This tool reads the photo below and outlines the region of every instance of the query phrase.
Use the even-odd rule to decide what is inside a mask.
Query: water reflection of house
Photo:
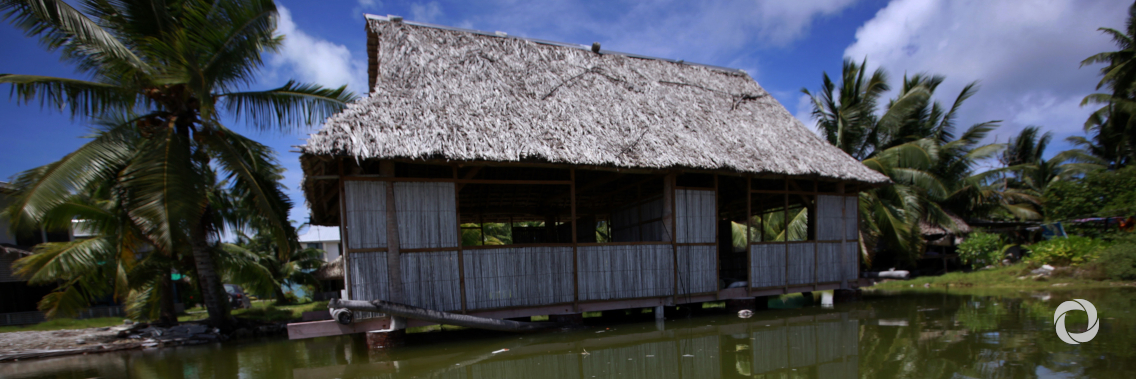
[[[815,378],[859,378],[860,321],[851,313],[832,313],[822,315],[766,320],[737,320],[731,323],[660,330],[650,324],[623,325],[600,334],[588,330],[586,339],[567,335],[555,342],[533,343],[527,337],[508,344],[497,341],[481,350],[444,354],[395,360],[371,361],[366,353],[357,354],[350,343],[331,339],[313,340],[306,351],[333,356],[341,365],[322,367],[296,368],[292,370],[293,378],[370,377],[506,378],[567,378],[578,379],[616,377],[653,379],[674,378],[788,377]],[[508,347],[508,352],[494,355],[492,350]]]
[[[678,304],[840,288],[856,284],[859,268],[856,197],[859,192],[889,181],[815,135],[743,71],[633,55],[562,43],[430,25],[371,15],[367,19],[370,94],[331,119],[301,147],[305,197],[312,211],[311,224],[341,227],[346,292],[350,299],[384,299],[436,310],[471,313],[510,310],[514,317],[548,313],[549,305],[575,312]],[[482,231],[486,223],[503,226],[512,243],[492,246]],[[743,247],[735,251],[731,231],[738,226]],[[480,238],[462,239],[465,232],[480,234]]]

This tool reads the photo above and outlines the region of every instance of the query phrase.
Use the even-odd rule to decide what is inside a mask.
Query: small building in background
[[[340,255],[340,237],[339,228],[335,227],[321,226],[312,225],[303,234],[299,235],[298,239],[303,248],[314,248],[324,250],[325,254],[323,258],[324,262],[331,262],[337,259]]]

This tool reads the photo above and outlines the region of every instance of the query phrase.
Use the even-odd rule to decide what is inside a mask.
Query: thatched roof
[[[933,224],[925,220],[920,221],[919,225],[922,236],[934,236],[950,234],[965,234],[969,233],[973,230],[968,223],[960,217],[953,213],[948,211],[943,211],[954,223],[956,227],[954,230],[950,230],[939,225]]]
[[[583,46],[534,40],[423,24],[368,15],[373,90],[370,96],[350,104],[347,109],[327,120],[323,128],[299,147],[306,161],[316,156],[347,156],[362,159],[441,159],[454,161],[535,162],[650,169],[685,168],[811,176],[875,184],[887,183],[887,179],[816,136],[744,72],[611,52],[594,53]]]
[[[312,274],[318,280],[344,280],[343,261],[343,256],[341,255],[337,257],[337,258],[330,262],[325,263]]]

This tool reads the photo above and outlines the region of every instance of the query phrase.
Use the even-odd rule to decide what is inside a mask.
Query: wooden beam
[[[470,180],[480,172],[483,166],[475,166],[468,172],[460,178],[460,179],[465,180]],[[468,183],[459,183],[455,185],[457,193],[460,193],[461,189]],[[454,176],[455,179],[459,179],[457,174],[457,168],[455,165],[454,171],[455,175]]]
[[[573,167],[570,171],[570,179],[572,183],[569,194],[570,198],[571,228],[571,236],[573,265],[574,309],[579,309],[579,281],[578,258],[577,217],[576,210],[576,171]]]
[[[403,288],[401,278],[400,253],[400,242],[394,186],[394,182],[385,182],[384,186],[386,195],[386,222],[387,244],[388,299],[386,300],[398,303],[404,303]],[[394,161],[381,161],[380,166],[380,173],[394,177]],[[376,300],[374,299],[360,299],[364,300]]]
[[[340,180],[338,180],[339,206],[341,246],[341,253],[344,257],[343,264],[345,289],[347,293],[347,297],[351,299],[353,295],[350,273],[350,265],[351,259],[350,254],[349,236],[347,227],[346,212],[345,182],[342,178],[344,173],[343,160],[341,157],[338,161],[338,172]]]

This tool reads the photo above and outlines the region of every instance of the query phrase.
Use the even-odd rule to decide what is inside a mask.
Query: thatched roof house
[[[392,158],[460,161],[535,162],[632,168],[686,168],[760,174],[779,174],[837,179],[872,184],[887,183],[887,178],[870,169],[815,135],[743,71],[602,51],[596,53],[583,46],[521,38],[408,22],[394,22],[383,16],[368,16],[371,94],[325,122],[325,126],[300,148],[306,173],[319,172],[317,156],[347,156],[356,159]],[[311,181],[304,185],[315,216],[313,222],[324,225],[336,222],[325,218]]]
[[[842,288],[856,285],[859,274],[857,193],[889,180],[816,136],[743,71],[626,54],[582,46],[404,21],[396,17],[367,16],[370,95],[332,117],[301,147],[305,194],[315,225],[340,226],[343,264],[325,266],[320,275],[345,278],[346,299],[382,299],[440,311],[487,312],[503,317],[668,305]],[[748,249],[734,249],[734,240],[745,240]]]

